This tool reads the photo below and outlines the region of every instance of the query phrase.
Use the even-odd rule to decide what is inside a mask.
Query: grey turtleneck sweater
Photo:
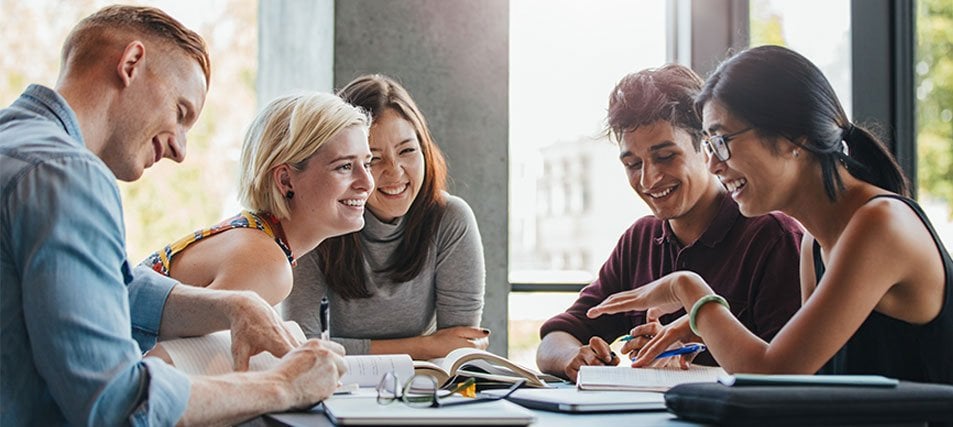
[[[315,251],[301,257],[295,270],[293,290],[281,307],[285,319],[297,321],[309,338],[320,335],[318,309],[321,298],[327,294],[331,308],[330,330],[332,339],[345,347],[348,354],[368,354],[371,339],[405,338],[429,334],[438,329],[456,326],[479,326],[481,320],[485,282],[485,270],[482,244],[476,220],[471,209],[463,199],[447,194],[447,208],[432,240],[432,245],[420,274],[409,282],[395,283],[382,274],[375,273],[387,264],[403,235],[405,226],[403,216],[392,224],[383,223],[366,209],[365,226],[361,233],[368,289],[373,294],[370,298],[345,300],[329,290]]]

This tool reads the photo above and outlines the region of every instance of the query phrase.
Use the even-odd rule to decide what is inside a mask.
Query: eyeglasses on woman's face
[[[471,398],[466,398],[447,400],[448,397],[475,384],[475,379],[470,378],[448,389],[442,389],[438,387],[435,379],[428,375],[415,375],[402,385],[396,373],[392,371],[384,374],[376,388],[377,394],[377,404],[386,405],[398,400],[409,406],[416,407],[428,407],[435,408],[504,399],[508,397],[526,381],[522,379],[513,384],[504,394]]]
[[[749,127],[726,135],[705,136],[702,141],[706,152],[709,156],[713,155],[721,161],[726,161],[730,159],[731,153],[728,147],[728,142],[740,135],[748,131],[753,129],[753,127]]]

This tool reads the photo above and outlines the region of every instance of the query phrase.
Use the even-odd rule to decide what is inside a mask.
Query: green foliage
[[[203,1],[188,5],[188,0],[144,0],[139,3],[164,9],[204,36],[209,47],[213,71],[209,93],[200,119],[188,134],[186,161],[179,165],[165,159],[145,172],[143,178],[134,183],[119,183],[122,195],[130,263],[139,262],[148,254],[196,229],[206,227],[236,212],[237,162],[244,130],[253,117],[255,106],[255,77],[257,70],[257,0]],[[58,72],[60,48],[68,33],[80,19],[113,2],[108,0],[34,0],[30,1],[0,0],[3,17],[0,29],[0,94],[0,105],[10,105],[30,82],[54,86]]]
[[[772,11],[764,1],[752,0],[750,3],[750,14],[751,18],[749,24],[750,46],[770,45],[787,46],[787,43],[783,35],[783,25],[782,18]]]
[[[953,206],[953,3],[948,0],[918,0],[916,63],[917,80],[918,162],[918,183],[921,197],[940,199]]]

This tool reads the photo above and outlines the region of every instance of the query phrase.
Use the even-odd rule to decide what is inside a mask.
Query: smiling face
[[[782,138],[772,141],[763,139],[755,128],[750,132],[744,132],[733,138],[728,143],[731,155],[727,161],[721,161],[713,157],[709,163],[709,169],[722,182],[745,216],[761,215],[776,210],[782,210],[787,204],[788,198],[797,193],[799,164],[803,164],[793,154],[798,148],[792,143]],[[706,135],[726,135],[751,126],[735,117],[723,104],[713,100],[705,104],[703,110],[703,125]],[[806,157],[808,153],[802,153],[800,157]]]
[[[172,53],[165,57],[159,55],[145,56],[149,63],[142,67],[110,111],[110,116],[114,118],[112,126],[100,153],[100,157],[120,180],[133,181],[141,177],[143,171],[165,157],[181,163],[186,157],[186,133],[196,121],[204,105],[207,87],[204,74],[199,64],[183,54]]]
[[[374,118],[370,131],[369,143],[372,155],[371,168],[376,185],[367,203],[370,210],[377,218],[384,222],[391,222],[407,213],[421,188],[425,173],[425,163],[417,133],[411,122],[407,120],[394,109],[388,108]]]
[[[373,179],[368,169],[371,155],[367,143],[367,137],[364,129],[358,126],[350,126],[325,143],[305,162],[305,166],[300,170],[291,169],[289,174],[290,186],[295,193],[289,204],[292,218],[303,219],[311,224],[306,228],[312,231],[317,241],[359,230],[364,226],[363,216],[365,203],[374,184]]]
[[[630,185],[649,207],[657,218],[664,220],[677,220],[705,209],[695,209],[702,197],[713,189],[713,177],[706,168],[706,156],[701,152],[695,151],[690,134],[681,129],[673,127],[668,121],[659,121],[624,133],[620,145],[620,159],[625,167]]]

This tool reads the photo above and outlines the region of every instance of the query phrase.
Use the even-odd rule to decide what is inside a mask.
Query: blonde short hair
[[[290,210],[287,200],[274,181],[273,169],[285,163],[296,170],[303,170],[307,161],[318,149],[345,129],[352,126],[369,127],[371,118],[363,109],[350,105],[337,96],[324,93],[303,93],[283,96],[271,101],[255,118],[245,136],[240,161],[240,202],[253,211],[267,211],[279,218],[289,218]]]

